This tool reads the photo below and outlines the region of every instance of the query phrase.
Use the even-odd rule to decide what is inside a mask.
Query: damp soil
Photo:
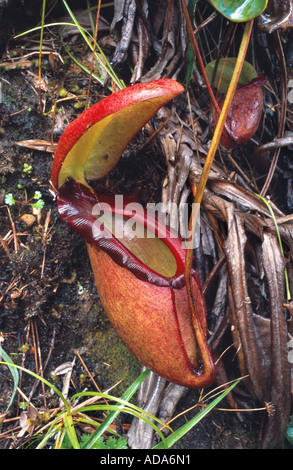
[[[81,98],[58,102],[54,124],[51,111],[42,118],[40,111],[37,62],[31,61],[30,66],[1,69],[0,138],[1,157],[0,164],[0,233],[2,242],[0,248],[0,318],[1,346],[15,363],[35,372],[42,372],[45,378],[62,389],[63,376],[54,376],[55,369],[65,363],[75,361],[69,394],[86,390],[96,390],[93,379],[102,391],[117,384],[112,393],[119,397],[140,373],[141,365],[121,342],[106,317],[95,286],[84,242],[79,235],[72,232],[58,217],[54,196],[49,183],[52,160],[52,152],[20,146],[18,142],[30,140],[49,140],[53,125],[53,137],[55,143],[67,124],[79,114],[85,101]],[[122,184],[125,194],[140,186],[139,196],[142,202],[158,200],[165,173],[164,160],[157,157],[155,145],[144,149],[146,158],[141,158],[137,150],[146,139],[141,133],[113,173],[110,186],[108,179],[99,183],[102,188],[118,191]],[[234,413],[215,411],[177,444],[177,448],[256,448],[256,428],[260,425],[247,414],[242,423]],[[46,80],[42,93],[45,110],[50,110],[56,101],[61,99],[60,90],[66,90],[66,97],[87,94],[88,77],[64,57],[65,61],[54,70],[48,59],[44,59],[42,73]],[[18,419],[20,412],[18,404],[30,397],[35,407],[52,409],[58,406],[58,401],[48,388],[43,389],[40,382],[34,388],[35,378],[22,372],[19,387],[22,393],[18,393],[5,419],[12,419],[2,426],[2,432],[12,429],[20,430]],[[0,414],[5,412],[13,391],[13,381],[9,368],[1,367],[0,378]],[[180,402],[178,412],[188,408],[196,402],[198,392],[190,392],[186,398]],[[37,210],[33,208],[35,191],[41,192],[43,207]],[[91,90],[91,99],[106,92],[94,83]],[[16,202],[8,206],[6,198],[10,193]],[[5,437],[0,444],[3,449],[8,445]],[[74,50],[82,55],[82,51],[77,43]],[[186,417],[177,422],[182,425]],[[131,421],[126,417],[126,424]]]
[[[32,150],[19,146],[16,142],[31,139],[47,139],[45,125],[51,124],[47,118],[44,123],[40,116],[38,97],[26,71],[16,70],[3,73],[1,121],[0,206],[0,222],[2,241],[0,262],[1,276],[0,330],[3,337],[3,348],[16,363],[34,371],[35,347],[32,338],[32,326],[38,331],[42,362],[46,363],[49,352],[51,357],[46,365],[45,375],[48,379],[57,366],[73,360],[78,351],[100,388],[104,390],[121,381],[115,392],[119,396],[140,373],[140,365],[119,340],[105,315],[96,290],[84,242],[82,238],[70,230],[58,217],[54,195],[49,184],[52,159],[52,153]],[[9,400],[12,382],[8,371],[1,372],[1,411],[5,410]],[[89,375],[84,380],[85,368],[76,363],[72,379],[77,391],[81,391],[89,383]],[[31,381],[24,374],[21,388],[28,396]],[[37,201],[33,198],[37,190],[44,204],[40,210],[32,206]],[[69,105],[65,115],[77,116],[78,111],[71,110]],[[12,205],[7,204],[7,197],[10,193],[16,202]],[[53,85],[60,86],[60,76]],[[36,69],[29,73],[38,73]],[[63,70],[65,75],[70,71]]]

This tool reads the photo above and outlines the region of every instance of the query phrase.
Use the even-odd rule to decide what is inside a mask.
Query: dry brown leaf
[[[56,149],[57,145],[58,144],[53,143],[53,144],[49,141],[47,141],[39,139],[32,139],[28,140],[15,142],[17,145],[35,150],[40,151],[51,153],[54,153]]]

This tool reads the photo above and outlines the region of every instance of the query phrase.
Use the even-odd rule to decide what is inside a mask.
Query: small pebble
[[[36,219],[36,217],[32,214],[25,214],[21,216],[21,220],[29,227],[30,227],[35,223]]]

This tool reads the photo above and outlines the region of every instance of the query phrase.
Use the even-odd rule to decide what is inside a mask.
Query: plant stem
[[[247,50],[251,33],[253,22],[252,20],[246,23],[240,48],[231,80],[219,119],[216,127],[203,170],[197,190],[194,202],[197,203],[201,203],[203,197],[203,193],[205,188],[216,151],[218,147],[219,143],[229,110],[238,82]]]
[[[196,192],[194,199],[194,203],[191,216],[191,223],[194,228],[196,219],[199,215],[199,206],[202,201],[204,190],[206,186],[209,174],[213,161],[225,124],[230,106],[235,92],[246,54],[251,34],[253,23],[253,19],[245,24],[244,31],[233,73],[226,97],[215,130],[206,160]],[[214,373],[214,366],[211,354],[209,350],[203,330],[201,326],[197,312],[196,299],[194,298],[191,286],[192,284],[192,277],[191,272],[192,266],[193,248],[191,242],[191,247],[189,246],[186,251],[185,268],[185,277],[189,303],[192,313],[193,323],[203,363],[203,371],[201,375],[203,380]],[[191,241],[194,235],[192,232]]]

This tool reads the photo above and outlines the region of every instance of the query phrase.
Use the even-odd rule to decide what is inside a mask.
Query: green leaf
[[[215,9],[231,21],[236,22],[243,22],[248,21],[256,17],[262,13],[265,9],[267,5],[268,0],[210,0]]]
[[[101,449],[105,450],[114,449],[127,449],[127,441],[126,439],[122,437],[116,438],[112,436],[105,440],[102,436],[97,439],[95,443],[91,448],[94,449]],[[81,447],[86,446],[89,440],[90,436],[91,435],[85,434],[83,434],[81,438]]]
[[[220,93],[226,93],[228,89],[234,69],[237,58],[231,57],[226,58],[222,58],[219,60],[215,76],[215,82],[214,84]],[[242,70],[239,79],[238,83],[238,87],[240,87],[248,84],[250,81],[258,76],[257,72],[251,64],[245,61],[244,61]],[[217,61],[215,60],[209,63],[208,63],[205,69],[209,80],[211,82],[214,69],[216,65]]]
[[[106,442],[106,444],[108,449],[127,449],[127,441],[125,438],[121,437],[118,438],[118,439],[113,436],[110,436]]]
[[[16,201],[15,200],[12,194],[13,193],[8,193],[5,197],[5,204],[9,205],[10,206],[14,205]]]
[[[32,204],[32,207],[35,209],[42,209],[44,206],[44,201],[41,199],[40,198],[37,202]]]
[[[35,191],[33,198],[34,199],[41,199],[42,197],[42,193],[39,191]]]
[[[94,449],[107,449],[107,445],[103,437],[101,436],[96,440],[94,444],[91,448]],[[85,434],[83,434],[80,442],[81,447],[86,446],[89,440],[90,436],[91,435]]]
[[[32,166],[26,163],[24,163],[23,170],[24,173],[26,173],[30,174],[32,171]]]

